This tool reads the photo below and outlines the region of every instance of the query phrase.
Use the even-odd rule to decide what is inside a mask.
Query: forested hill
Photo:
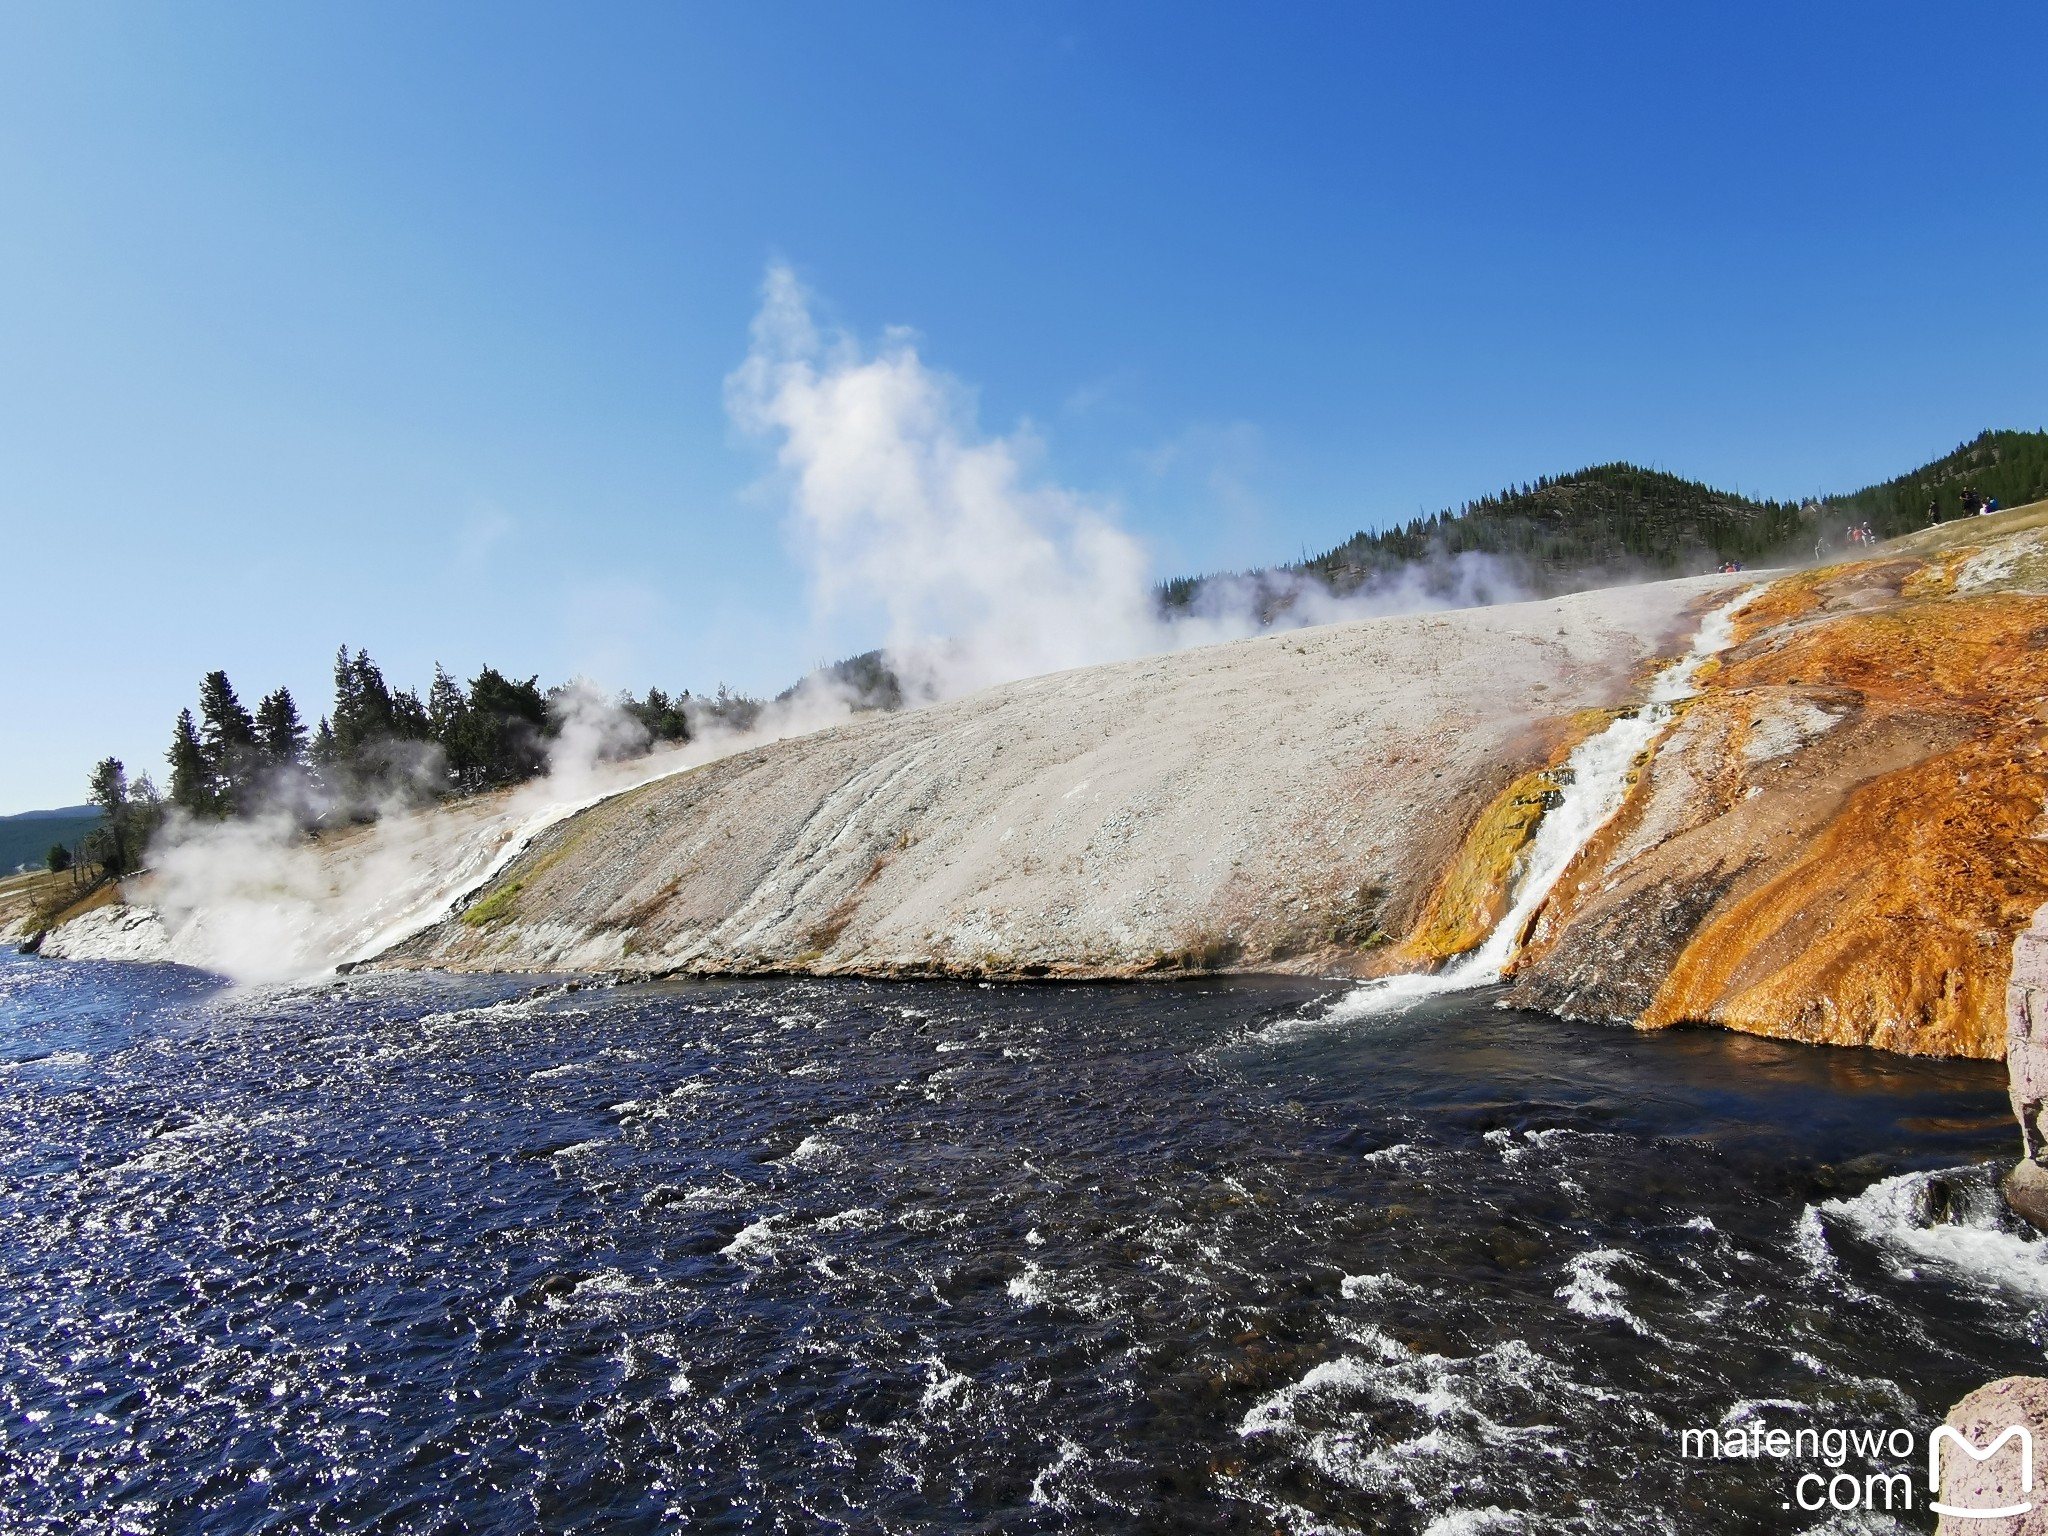
[[[1893,537],[1925,526],[1931,521],[1944,521],[1973,512],[1987,497],[2007,508],[2048,498],[2048,432],[1988,431],[1941,459],[1894,479],[1845,496],[1829,498],[1824,506],[1841,521],[1869,521],[1880,537]]]
[[[1709,571],[1730,560],[1749,565],[1811,557],[1820,540],[1840,549],[1847,525],[1867,521],[1883,537],[1926,525],[1930,507],[1941,521],[1973,511],[1988,497],[2007,507],[2048,496],[2048,432],[1987,432],[1930,465],[1852,494],[1802,502],[1757,500],[1659,471],[1619,462],[1525,484],[1404,525],[1356,535],[1325,553],[1292,565],[1227,578],[1269,588],[1279,607],[1292,577],[1309,576],[1341,596],[1411,566],[1477,551],[1500,560],[1517,584],[1540,593],[1557,593],[1627,579]],[[1167,609],[1193,606],[1207,577],[1163,583],[1160,596]]]
[[[1540,586],[1580,585],[1581,572],[1622,568],[1665,574],[1712,567],[1731,559],[1754,561],[1798,541],[1803,530],[1798,504],[1756,501],[1662,472],[1619,462],[1537,481],[1392,530],[1360,534],[1300,566],[1340,592],[1354,588],[1375,572],[1435,554],[1454,555],[1471,550],[1502,557],[1530,569]]]

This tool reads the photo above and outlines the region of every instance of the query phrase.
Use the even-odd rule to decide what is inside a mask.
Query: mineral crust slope
[[[1874,1046],[1914,1054],[2002,1056],[2012,943],[2048,898],[2048,596],[2048,508],[2039,506],[1947,526],[1889,544],[1880,556],[1780,578],[1744,610],[1737,640],[1646,765],[1629,802],[1555,890],[1521,958],[1511,1003],[1656,1027],[1693,1022],[1806,1041]]]
[[[1501,788],[1550,762],[1567,736],[1632,697],[1653,659],[1685,648],[1700,612],[1742,588],[1724,577],[1651,584],[1529,604],[1362,621],[1041,677],[916,712],[867,719],[739,755],[615,798],[542,836],[466,909],[384,956],[383,964],[461,968],[726,973],[772,970],[828,974],[1100,977],[1210,969],[1366,972],[1402,962],[1393,941],[1412,928],[1450,855]]]

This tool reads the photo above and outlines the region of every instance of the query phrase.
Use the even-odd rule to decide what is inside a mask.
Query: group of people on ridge
[[[1960,498],[1961,508],[1964,516],[1980,516],[1989,515],[1999,510],[1996,498],[1983,496],[1973,489],[1966,489]],[[1930,527],[1942,522],[1939,501],[1930,501],[1927,510],[1927,522]]]
[[[1965,489],[1959,499],[1963,516],[1988,516],[1999,509],[1996,498],[1983,496],[1974,489]],[[1881,541],[1868,520],[1858,524],[1848,525],[1845,529],[1845,542],[1852,547],[1873,545]],[[1929,502],[1926,512],[1926,522],[1931,527],[1942,522],[1940,501]],[[1816,560],[1825,559],[1832,549],[1830,541],[1824,532],[1816,541],[1814,556]],[[1819,502],[1810,501],[1802,504],[1802,511],[1819,513]],[[1722,567],[1723,572],[1740,567],[1732,562]]]

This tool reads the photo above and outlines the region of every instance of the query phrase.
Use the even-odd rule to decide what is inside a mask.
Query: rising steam
[[[1028,434],[990,435],[976,429],[969,390],[923,362],[908,334],[892,330],[871,354],[847,333],[821,334],[807,295],[788,268],[769,270],[747,360],[727,380],[728,409],[741,428],[775,439],[798,548],[807,567],[818,620],[874,616],[884,625],[886,658],[913,698],[929,701],[1044,672],[1243,637],[1262,630],[1523,597],[1504,567],[1477,553],[1411,569],[1392,580],[1340,598],[1311,577],[1295,574],[1206,582],[1192,611],[1168,616],[1158,608],[1147,552],[1103,504],[1034,477],[1035,444]]]

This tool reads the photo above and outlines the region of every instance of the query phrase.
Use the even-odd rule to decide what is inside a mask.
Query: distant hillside
[[[1962,514],[1987,495],[2008,506],[2048,497],[2048,432],[1986,432],[1942,459],[1884,484],[1848,495],[1807,502],[1760,501],[1657,470],[1617,462],[1523,485],[1385,530],[1360,532],[1327,552],[1298,563],[1226,577],[1176,578],[1159,588],[1163,608],[1193,607],[1204,584],[1219,580],[1249,583],[1274,595],[1269,606],[1284,606],[1283,593],[1295,577],[1310,576],[1341,597],[1408,567],[1475,552],[1496,558],[1519,587],[1549,595],[1633,578],[1709,572],[1728,560],[1753,565],[1810,558],[1820,538],[1840,549],[1846,525],[1867,520],[1885,537],[1926,525],[1930,503],[1944,520]]]
[[[0,819],[0,874],[12,873],[22,866],[43,867],[49,847],[59,843],[75,850],[89,832],[98,825],[101,815],[96,807],[86,806],[24,813]]]

